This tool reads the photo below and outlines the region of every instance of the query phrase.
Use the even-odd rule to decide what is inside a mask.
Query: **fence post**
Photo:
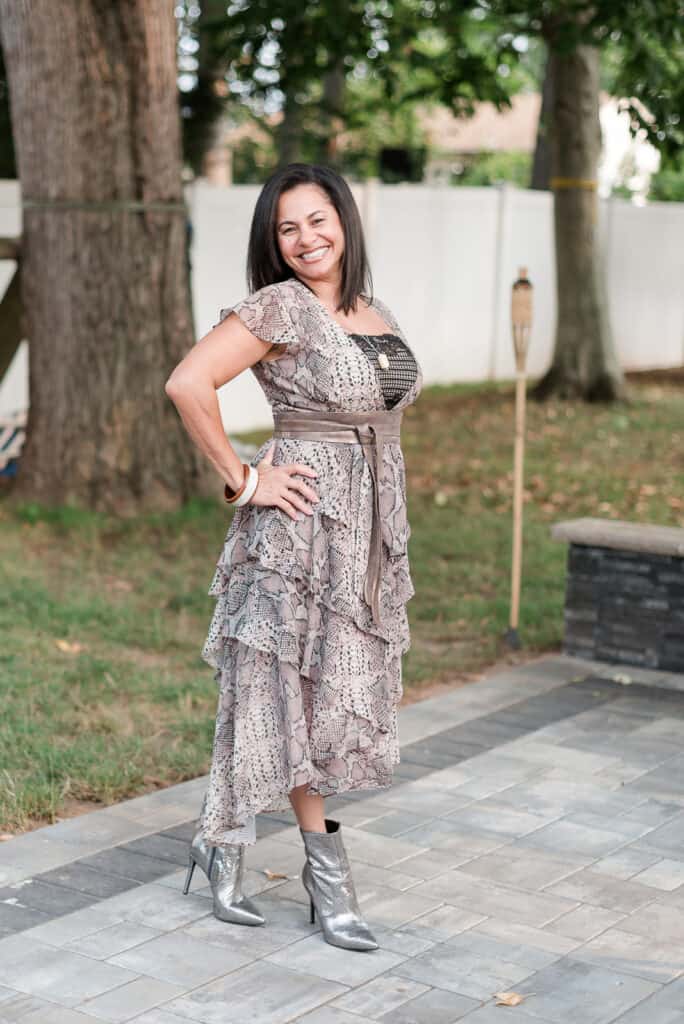
[[[494,257],[495,265],[493,280],[492,315],[492,325],[488,372],[488,378],[493,381],[496,377],[496,367],[505,310],[508,306],[508,287],[506,277],[506,260],[508,255],[511,223],[511,195],[513,188],[504,182],[498,188],[498,202]]]

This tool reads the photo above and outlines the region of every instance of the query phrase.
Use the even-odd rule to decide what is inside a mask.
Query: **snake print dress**
[[[210,845],[255,841],[254,817],[258,812],[289,808],[288,792],[298,785],[323,796],[388,786],[399,758],[396,712],[402,693],[402,656],[411,646],[405,605],[415,592],[410,573],[407,546],[411,530],[407,520],[405,467],[400,443],[386,442],[379,486],[382,528],[381,626],[375,622],[363,595],[373,509],[373,481],[361,444],[278,437],[264,443],[250,461],[255,467],[274,443],[273,465],[301,462],[317,470],[317,478],[303,477],[320,496],[311,514],[295,520],[278,507],[247,505],[235,509],[209,591],[217,601],[202,656],[215,671],[218,701],[209,783],[200,819],[203,836]],[[344,331],[306,284],[294,278],[261,288],[236,305],[220,311],[221,321],[233,311],[253,334],[283,349],[277,358],[262,360],[250,367],[273,409],[358,412],[411,406],[422,389],[423,373],[390,309],[374,297],[372,306],[392,331],[370,339]],[[378,351],[389,356],[389,367],[383,370]]]

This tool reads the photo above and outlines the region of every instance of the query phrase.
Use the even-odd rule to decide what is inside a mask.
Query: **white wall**
[[[352,188],[362,214],[376,293],[394,310],[422,364],[426,383],[510,378],[515,370],[509,322],[511,284],[524,264],[535,286],[535,314],[528,364],[531,375],[542,374],[551,358],[556,313],[552,197],[547,193],[510,188],[455,188],[405,184],[391,187],[372,182]],[[613,328],[622,365],[627,369],[682,365],[684,353],[684,204],[651,204],[640,208],[620,199],[600,202],[600,223]],[[217,321],[220,309],[246,296],[245,263],[250,221],[260,186],[213,186],[200,180],[187,189],[193,223],[192,280],[197,338],[204,336]],[[226,428],[236,432],[270,425],[270,410],[252,374],[248,371],[222,389],[219,399]],[[0,389],[0,414],[26,405],[26,353],[24,348]],[[19,200],[16,183],[0,182],[0,234],[19,232]],[[0,264],[0,289],[9,280],[9,264]]]

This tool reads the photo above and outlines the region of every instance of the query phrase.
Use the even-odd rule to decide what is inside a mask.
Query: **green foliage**
[[[651,180],[648,198],[654,201],[661,201],[684,202],[684,155],[665,164]]]
[[[529,153],[514,151],[509,152],[492,152],[479,155],[464,163],[461,174],[452,173],[451,184],[467,186],[491,186],[507,183],[523,188],[528,187],[531,170],[532,158]]]

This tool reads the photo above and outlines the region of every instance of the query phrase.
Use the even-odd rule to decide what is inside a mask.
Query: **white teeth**
[[[324,246],[310,253],[302,254],[301,258],[306,261],[313,261],[319,259],[328,250],[329,246]]]

